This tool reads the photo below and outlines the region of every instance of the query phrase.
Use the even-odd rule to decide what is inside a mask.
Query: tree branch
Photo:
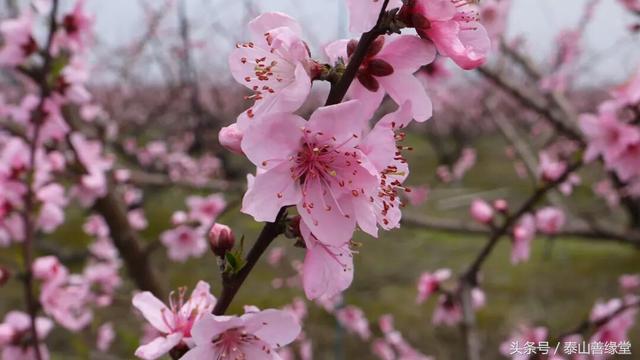
[[[389,0],[385,0],[382,7],[376,24],[373,29],[363,34],[360,39],[357,47],[349,61],[347,68],[336,85],[332,87],[327,99],[325,105],[332,105],[340,103],[346,94],[368,52],[371,45],[377,37],[386,33],[387,29],[382,26],[382,21],[385,15]]]

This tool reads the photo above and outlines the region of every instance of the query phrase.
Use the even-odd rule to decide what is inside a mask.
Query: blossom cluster
[[[421,122],[432,117],[432,106],[424,86],[414,75],[417,70],[433,62],[437,53],[450,58],[463,68],[470,69],[483,64],[490,45],[488,35],[478,20],[478,11],[473,5],[444,1],[391,1],[385,10],[397,17],[397,21],[417,30],[418,34],[386,35],[382,30],[368,48],[347,91],[347,101],[317,108],[307,120],[295,114],[308,97],[314,81],[324,79],[331,73],[342,73],[354,58],[359,47],[358,40],[338,40],[324,47],[329,63],[325,65],[311,57],[310,51],[302,37],[302,28],[295,20],[282,13],[266,13],[249,22],[252,41],[239,44],[229,57],[229,66],[235,79],[255,93],[247,98],[254,104],[237,118],[237,122],[222,130],[219,135],[220,143],[236,153],[244,154],[257,168],[256,175],[249,178],[249,188],[244,197],[242,210],[258,221],[275,222],[281,208],[295,206],[301,218],[299,229],[307,250],[303,268],[304,293],[311,299],[338,294],[349,286],[353,277],[351,239],[356,228],[377,238],[379,228],[387,230],[399,227],[402,206],[401,193],[407,189],[403,184],[409,173],[409,167],[402,154],[403,129],[414,119]],[[365,32],[380,27],[382,1],[349,1],[351,31]],[[385,116],[370,128],[369,123],[386,94],[398,105],[398,110]]]

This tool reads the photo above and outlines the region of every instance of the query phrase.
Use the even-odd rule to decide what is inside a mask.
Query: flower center
[[[233,328],[225,331],[216,338],[211,341],[219,351],[218,359],[226,359],[249,360],[243,350],[244,346],[250,345],[260,340],[255,335],[247,333],[242,326],[238,328]],[[267,348],[261,350],[270,355],[271,349]]]

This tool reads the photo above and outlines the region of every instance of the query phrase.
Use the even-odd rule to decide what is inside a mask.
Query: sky
[[[320,45],[346,34],[345,0],[324,0],[320,1],[304,0],[176,0],[184,2],[190,18],[204,25],[203,32],[193,35],[223,50],[230,47],[245,35],[242,23],[247,17],[244,4],[250,4],[256,13],[267,11],[283,11],[300,20],[305,29],[305,35],[312,45]],[[640,37],[633,38],[626,29],[635,20],[619,5],[617,0],[601,0],[593,20],[587,29],[585,43],[586,60],[580,67],[585,78],[594,82],[603,80],[616,81],[622,80],[634,71],[640,63]],[[588,0],[514,0],[507,33],[510,38],[518,36],[524,37],[533,57],[539,60],[547,59],[555,47],[555,38],[558,32],[576,24]],[[88,0],[90,10],[97,14],[97,29],[103,42],[109,45],[120,45],[126,43],[135,34],[139,34],[144,28],[143,13],[137,0]],[[177,15],[171,14],[167,21],[177,21]],[[146,0],[151,3],[160,3],[166,0]]]

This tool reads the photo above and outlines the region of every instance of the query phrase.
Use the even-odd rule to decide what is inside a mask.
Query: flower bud
[[[235,237],[233,231],[227,226],[219,223],[215,223],[211,229],[209,233],[209,242],[211,249],[215,255],[220,257],[224,257],[228,251],[234,247],[235,241]]]
[[[470,210],[471,215],[474,220],[480,223],[485,224],[490,224],[493,220],[494,212],[492,207],[485,201],[480,199],[477,199],[472,202]]]
[[[495,210],[501,213],[506,213],[508,210],[508,204],[506,200],[502,199],[498,199],[493,202],[493,206]]]
[[[229,150],[235,153],[243,154],[241,147],[241,142],[243,137],[243,133],[239,130],[236,123],[234,123],[226,127],[223,127],[219,132],[218,137],[220,144]]]

